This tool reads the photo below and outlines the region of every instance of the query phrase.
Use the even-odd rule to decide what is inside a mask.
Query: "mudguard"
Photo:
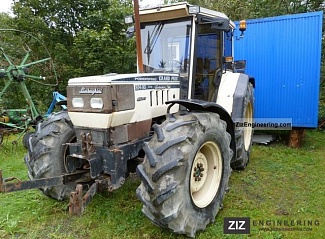
[[[244,100],[247,89],[247,85],[250,83],[252,83],[253,87],[255,86],[255,80],[254,78],[250,78],[249,76],[241,73],[238,79],[237,84],[233,97],[233,104],[231,116],[234,122],[242,117],[244,108]]]
[[[194,111],[211,112],[219,114],[220,118],[221,119],[226,122],[227,126],[226,131],[230,134],[231,138],[231,142],[230,146],[233,151],[233,155],[232,160],[236,159],[236,149],[235,134],[234,130],[235,128],[234,123],[231,117],[225,109],[221,106],[215,103],[201,100],[193,99],[181,99],[177,100],[167,101],[166,104],[170,104],[167,110],[167,114],[169,114],[169,110],[174,104],[178,104],[185,107],[186,108],[190,111]]]

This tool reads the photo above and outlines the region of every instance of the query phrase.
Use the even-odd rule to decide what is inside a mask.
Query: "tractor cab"
[[[224,43],[227,39],[227,53],[232,54],[231,45],[231,40],[232,32],[235,26],[225,14],[185,3],[179,3],[171,5],[158,7],[148,9],[140,10],[141,50],[143,62],[143,71],[146,73],[176,73],[180,75],[187,89],[181,96],[182,99],[198,99],[208,101],[215,101],[214,93],[223,72],[225,72],[227,66],[224,59],[225,45]]]

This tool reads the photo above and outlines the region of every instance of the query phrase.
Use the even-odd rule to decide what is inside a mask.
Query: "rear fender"
[[[243,74],[241,74],[237,83],[237,85],[233,96],[233,100],[232,113],[231,115],[234,122],[235,121],[243,117],[244,105],[245,94],[246,94],[248,83],[249,85],[249,78],[247,75]]]
[[[195,111],[210,112],[219,114],[220,118],[221,119],[226,122],[227,126],[226,131],[230,134],[231,138],[231,142],[230,146],[233,152],[233,156],[231,161],[236,158],[236,146],[234,128],[234,123],[227,111],[222,107],[216,103],[199,100],[193,99],[178,99],[180,100],[176,100],[168,101],[165,103],[170,104],[167,110],[167,114],[170,114],[170,109],[174,104],[178,104],[185,107],[186,108],[190,111]]]
[[[251,83],[255,89],[255,81],[254,77],[245,74],[239,73],[228,72],[222,76],[221,83],[217,93],[217,104],[221,106],[231,115],[233,120],[236,119],[237,115],[241,115],[240,110],[242,106],[241,101],[242,101],[247,88],[248,83]]]

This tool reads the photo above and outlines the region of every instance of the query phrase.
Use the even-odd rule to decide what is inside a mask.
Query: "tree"
[[[124,16],[132,14],[132,0],[82,0],[78,1],[62,0],[49,0],[43,1],[25,0],[21,0],[14,5],[15,20],[19,29],[23,29],[39,37],[45,42],[58,69],[58,73],[61,83],[59,88],[65,88],[68,78],[83,76],[108,73],[113,71],[119,73],[131,72],[135,71],[135,64],[130,63],[135,60],[135,48],[132,41],[127,41],[124,35],[124,29],[126,29],[124,22]]]

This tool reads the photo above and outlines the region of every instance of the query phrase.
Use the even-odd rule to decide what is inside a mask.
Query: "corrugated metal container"
[[[322,28],[323,12],[307,13],[283,16],[251,20],[247,20],[247,29],[243,39],[235,40],[234,56],[235,60],[247,60],[246,73],[255,77],[256,84],[255,97],[255,118],[291,118],[293,127],[317,127],[319,94],[321,54]],[[236,30],[235,35],[239,36],[241,34]],[[238,23],[236,23],[238,29]]]

